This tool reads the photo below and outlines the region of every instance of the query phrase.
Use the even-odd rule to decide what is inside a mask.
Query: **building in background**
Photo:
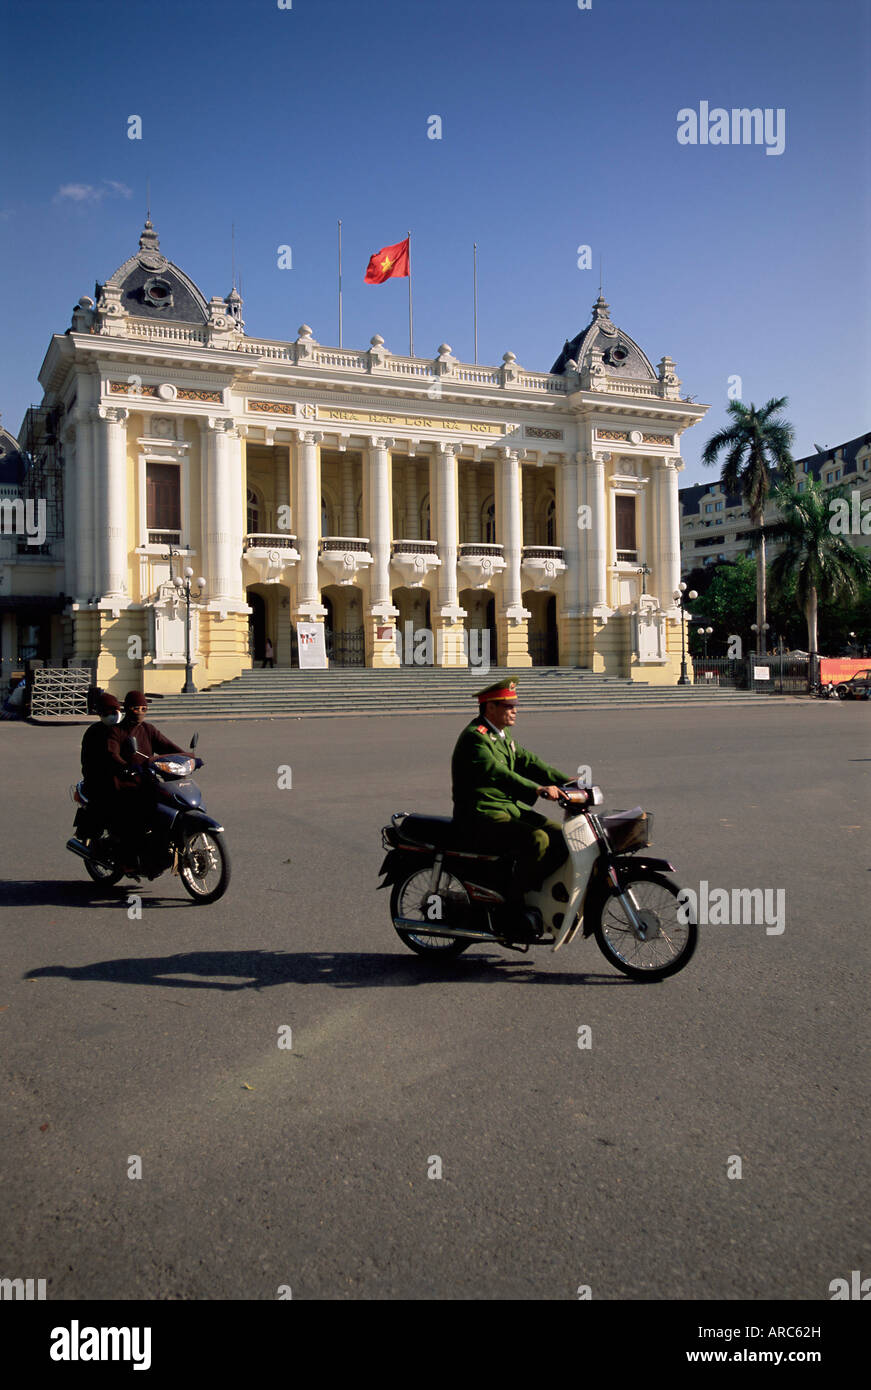
[[[62,497],[62,461],[51,413],[29,409],[18,440],[0,427],[0,691],[5,694],[11,677],[23,674],[25,661],[59,661],[63,653],[62,613],[65,608]],[[44,530],[38,526],[37,517],[42,519]],[[34,523],[28,532],[28,518]]]
[[[684,575],[699,567],[724,561],[732,561],[740,555],[755,556],[755,539],[747,505],[739,494],[725,494],[718,480],[709,484],[698,484],[680,489],[681,529],[681,570]],[[858,493],[857,513],[861,513],[861,505],[871,498],[871,431],[844,444],[796,461],[796,487],[802,491],[810,480],[821,483],[824,488],[845,487],[850,495]],[[871,550],[871,534],[859,532],[845,537],[858,549]],[[765,522],[772,525],[780,514],[773,502],[769,502],[764,515]],[[766,557],[769,561],[783,547],[781,542],[766,540]]]
[[[164,256],[149,218],[132,256],[73,311],[71,328],[52,337],[40,375],[44,400],[28,414],[35,447],[61,464],[61,536],[50,556],[54,589],[66,595],[62,629],[52,636],[52,660],[98,662],[97,682],[119,694],[131,687],[177,692],[183,680],[185,620],[175,580],[186,565],[196,577],[192,629],[196,684],[201,688],[240,675],[272,640],[279,666],[293,662],[298,622],[324,622],[334,663],[396,666],[397,636],[429,631],[436,663],[460,666],[489,644],[490,665],[560,664],[670,685],[678,678],[681,618],[672,598],[680,576],[679,439],[709,408],[683,399],[674,361],[664,356],[656,367],[611,317],[600,294],[587,327],[562,350],[550,373],[528,372],[509,351],[498,368],[460,363],[444,343],[432,360],[394,355],[377,334],[365,351],[321,346],[304,324],[293,342],[263,341],[246,335],[238,291],[207,300],[187,274]]]

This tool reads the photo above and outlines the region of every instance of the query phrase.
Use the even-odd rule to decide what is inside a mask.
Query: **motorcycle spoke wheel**
[[[94,882],[102,886],[113,886],[118,883],[123,876],[123,868],[112,868],[99,864],[84,860],[86,871]],[[89,847],[93,853],[100,855],[108,860],[114,860],[114,847],[108,834],[104,831],[99,835],[89,841]]]
[[[189,835],[179,853],[179,873],[184,887],[195,901],[202,904],[211,902],[223,895],[229,882],[230,874],[229,856],[222,838],[206,830]]]
[[[473,943],[469,940],[440,936],[425,930],[428,920],[426,906],[432,895],[432,868],[413,872],[404,880],[393,885],[390,909],[396,931],[403,943],[418,954],[432,958],[445,959],[459,955]],[[450,904],[469,905],[469,898],[461,881],[443,871],[438,896]],[[395,918],[420,920],[423,930],[417,931],[395,925]]]
[[[605,956],[623,973],[631,978],[648,981],[661,980],[681,970],[691,959],[697,943],[697,925],[682,921],[678,886],[665,876],[655,871],[640,868],[624,879],[624,889],[630,890],[642,920],[649,930],[647,940],[639,940],[632,928],[627,912],[616,892],[606,899],[595,929],[597,943]]]

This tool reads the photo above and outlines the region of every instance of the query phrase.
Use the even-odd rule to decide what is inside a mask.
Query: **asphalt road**
[[[438,968],[408,953],[391,930],[386,892],[376,893],[381,827],[394,809],[449,812],[449,755],[462,721],[447,717],[208,723],[200,734],[205,802],[226,824],[234,876],[224,901],[195,907],[170,875],[142,888],[142,920],[128,917],[127,888],[98,890],[66,848],[81,729],[0,725],[4,790],[3,980],[0,989],[3,1103],[0,1239],[5,1277],[46,1277],[49,1298],[274,1299],[285,1284],[297,1299],[574,1299],[585,1284],[595,1299],[828,1299],[832,1279],[871,1272],[867,997],[871,740],[868,705],[774,701],[760,708],[519,715],[517,738],[567,771],[588,763],[613,807],[641,803],[656,814],[654,853],[673,858],[682,884],[785,890],[785,931],[773,935],[762,925],[703,926],[699,950],[686,971],[659,985],[632,983],[613,971],[591,940],[526,958],[477,948]],[[176,721],[166,728],[181,743],[194,728]],[[278,789],[278,766],[292,767],[292,788]],[[592,1028],[592,1048],[577,1047],[580,1024]],[[289,1025],[292,1049],[277,1045]]]

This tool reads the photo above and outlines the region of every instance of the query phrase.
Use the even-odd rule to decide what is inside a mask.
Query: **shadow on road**
[[[553,985],[628,985],[634,982],[622,976],[575,972],[540,972],[531,961],[480,957],[441,963],[417,961],[393,954],[337,952],[290,953],[267,951],[222,951],[191,952],[150,958],[126,958],[95,962],[81,967],[47,966],[28,971],[24,978],[61,977],[76,981],[100,981],[190,989],[236,990],[256,989],[285,984],[325,984],[340,988],[406,987],[466,980],[497,983],[512,982]]]
[[[196,903],[187,896],[181,888],[179,897],[162,897],[150,896],[153,890],[151,881],[127,881],[115,886],[103,886],[91,881],[70,880],[24,880],[3,882],[0,886],[4,907],[40,906],[92,908],[96,906],[126,908],[128,898],[132,893],[141,896],[143,911],[154,908],[174,907],[198,907]]]

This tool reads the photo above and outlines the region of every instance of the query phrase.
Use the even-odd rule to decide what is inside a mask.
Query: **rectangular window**
[[[636,500],[634,496],[616,494],[615,499],[615,515],[617,560],[631,562],[637,560],[636,517]]]
[[[705,505],[705,509],[706,513],[710,513],[713,509],[713,505],[709,503]]]
[[[716,503],[716,510],[719,511],[723,510],[725,504],[721,501]]]
[[[181,531],[180,470],[177,464],[147,463],[146,482],[147,524],[148,530],[169,531]]]

